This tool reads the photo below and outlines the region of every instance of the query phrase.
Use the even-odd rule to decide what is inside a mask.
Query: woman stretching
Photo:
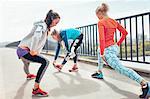
[[[72,57],[73,57],[74,63],[73,67],[71,67],[73,68],[68,71],[70,72],[74,72],[78,71],[77,62],[77,50],[81,44],[82,43],[83,35],[78,29],[74,29],[72,28],[70,29],[66,29],[59,32],[55,30],[53,31],[51,35],[52,35],[53,39],[55,39],[58,43],[57,42],[57,47],[55,57],[53,63],[54,67],[60,71],[61,71],[62,67],[66,64],[67,60],[71,58]],[[67,53],[61,65],[56,65],[56,61],[60,50],[61,44],[67,51]],[[68,43],[69,40],[73,40],[72,44],[71,45],[70,47]]]
[[[46,42],[46,40],[48,36],[48,32],[49,32],[51,27],[56,26],[60,19],[60,17],[57,13],[50,10],[47,14],[47,15],[44,21],[41,21],[34,23],[34,26],[30,33],[22,40],[18,46],[17,50],[17,54],[19,58],[20,59],[21,59],[24,64],[24,72],[26,73],[27,77],[27,79],[31,79],[36,78],[35,81],[34,87],[32,93],[33,95],[40,96],[48,96],[48,93],[44,91],[41,90],[39,86],[41,80],[49,64],[49,61],[40,55],[40,53],[44,46]],[[30,62],[40,63],[41,65],[37,73],[37,75],[30,74],[29,70],[29,66]]]
[[[113,19],[109,18],[107,14],[108,8],[108,6],[104,3],[96,9],[96,14],[99,20],[98,24],[99,34],[100,50],[99,55],[100,53],[99,62],[99,69],[96,73],[92,74],[92,77],[97,78],[103,79],[102,68],[103,64],[101,63],[105,62],[115,70],[121,74],[126,76],[135,81],[141,85],[142,91],[143,93],[138,97],[143,98],[145,98],[149,96],[150,96],[150,82],[148,82],[133,70],[126,67],[122,65],[117,55],[119,52],[119,47],[125,38],[128,33],[127,32],[118,22]],[[116,30],[117,28],[122,34],[120,39],[116,44],[114,41],[114,34]],[[103,62],[101,60],[102,58]]]

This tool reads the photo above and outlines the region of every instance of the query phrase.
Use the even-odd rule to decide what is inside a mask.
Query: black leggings
[[[37,73],[37,75],[35,81],[35,82],[40,83],[41,80],[49,64],[49,61],[46,59],[42,57],[37,55],[33,56],[29,53],[25,55],[22,57],[29,61],[39,63],[41,63],[41,65]]]
[[[74,63],[78,62],[77,61],[77,50],[82,43],[83,38],[83,34],[79,34],[81,35],[79,36],[75,39],[71,45],[70,50],[70,51],[75,53],[75,57],[73,57]],[[64,59],[62,63],[63,66],[67,61],[67,60],[70,56],[68,55],[71,53],[67,53],[67,54]]]

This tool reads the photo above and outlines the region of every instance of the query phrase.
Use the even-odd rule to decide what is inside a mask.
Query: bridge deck
[[[49,92],[50,96],[43,99],[95,99],[99,98],[104,99],[138,99],[138,95],[140,94],[140,86],[135,82],[119,74],[112,70],[105,68],[104,69],[105,80],[97,80],[90,77],[91,73],[96,70],[96,66],[92,66],[92,65],[79,62],[79,72],[77,73],[69,73],[68,70],[70,67],[71,69],[72,61],[69,61],[63,69],[61,73],[57,73],[55,69],[53,67],[51,62],[41,83],[42,88]],[[16,53],[14,49],[2,48],[0,50],[0,56],[1,54],[0,61],[0,99],[40,99],[36,97],[32,97],[31,93],[33,84],[34,84],[34,80],[28,81],[26,81],[25,77],[26,77],[23,71],[22,63],[21,61],[17,59]],[[30,67],[30,72],[35,73],[36,73],[39,66],[39,64],[32,63]],[[50,56],[44,56],[47,57],[50,61],[54,58]],[[143,77],[150,81],[150,78]],[[59,59],[60,62],[63,59]]]

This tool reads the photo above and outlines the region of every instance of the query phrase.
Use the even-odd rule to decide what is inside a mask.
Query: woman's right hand
[[[101,55],[101,57],[106,65],[108,65],[107,61],[106,60],[104,55]]]
[[[56,64],[56,60],[54,60],[53,63],[54,66]]]
[[[118,43],[115,43],[115,45],[117,45],[119,47]]]
[[[38,55],[38,52],[36,51],[31,50],[30,53],[32,56]]]

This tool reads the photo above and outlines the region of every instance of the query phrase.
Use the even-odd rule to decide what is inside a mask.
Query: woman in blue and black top
[[[77,62],[77,52],[76,52],[78,47],[81,45],[83,37],[83,34],[79,31],[81,30],[71,28],[70,29],[66,29],[59,32],[56,30],[53,31],[52,34],[51,33],[53,39],[57,41],[58,41],[57,46],[55,57],[53,63],[54,67],[60,71],[67,61],[69,59],[72,57],[74,61],[74,64],[71,70],[69,70],[69,72],[76,71],[78,71]],[[67,52],[66,56],[65,56],[63,61],[61,65],[56,65],[56,62],[60,49],[61,46],[65,48],[67,51]],[[68,41],[69,40],[73,40],[72,44],[70,45],[72,46],[69,46]]]

